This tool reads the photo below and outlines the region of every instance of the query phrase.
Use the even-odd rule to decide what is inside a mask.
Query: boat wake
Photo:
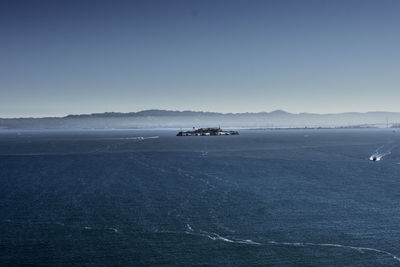
[[[388,145],[383,145],[376,149],[376,151],[368,158],[372,161],[379,161],[383,159],[383,157],[387,156],[387,155],[391,154],[392,150],[397,146],[392,144],[386,144]]]
[[[230,239],[219,235],[215,233],[209,233],[204,231],[200,231],[199,235],[206,237],[212,240],[217,240],[226,242],[231,243],[243,244],[256,245],[262,245],[262,244],[248,239],[248,240]]]
[[[195,232],[191,226],[187,223],[187,230],[189,230],[184,233],[188,234],[205,237],[210,239],[214,241],[221,241],[231,243],[241,244],[256,245],[260,246],[265,245],[289,246],[302,247],[308,247],[312,246],[317,247],[331,247],[336,248],[349,249],[357,251],[361,253],[368,252],[374,252],[386,255],[391,257],[396,261],[400,262],[400,257],[397,256],[387,251],[382,250],[373,248],[365,247],[360,247],[344,245],[340,244],[322,243],[300,242],[285,242],[269,241],[266,243],[261,243],[257,242],[247,239],[248,240],[236,239],[224,237],[216,233],[212,233],[200,230],[199,232]]]
[[[292,243],[288,242],[283,242],[269,241],[268,244],[275,245],[291,246],[304,247],[308,246],[325,247],[333,247],[356,250],[361,253],[363,253],[367,251],[370,251],[379,253],[387,255],[391,257],[395,260],[399,262],[400,262],[400,258],[397,256],[391,253],[386,251],[373,248],[365,247],[360,247],[344,245],[339,244],[321,243],[313,243],[305,242],[307,243],[297,242]]]
[[[188,235],[192,235],[196,236],[205,237],[210,239],[214,241],[221,241],[231,243],[241,244],[256,245],[261,245],[263,244],[247,239],[248,240],[236,239],[230,238],[222,236],[216,233],[204,231],[202,230],[196,231],[188,224],[186,224],[187,229],[184,233]],[[170,232],[162,231],[165,233],[183,233],[181,232]]]
[[[120,231],[116,228],[111,227],[105,228],[96,228],[88,226],[83,227],[84,230],[88,230],[103,231],[111,231],[115,233],[117,233]]]
[[[94,140],[140,140],[153,139],[157,139],[160,137],[158,136],[149,136],[147,137],[140,136],[136,137],[123,137],[107,138],[97,138]]]

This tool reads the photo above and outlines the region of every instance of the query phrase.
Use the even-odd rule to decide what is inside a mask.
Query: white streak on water
[[[331,247],[333,247],[349,249],[355,250],[361,253],[363,253],[366,251],[371,251],[383,254],[385,254],[400,262],[400,258],[397,256],[391,253],[386,251],[373,248],[363,247],[359,247],[343,245],[339,244],[321,243],[313,243],[305,242],[307,243],[296,242],[292,243],[288,242],[282,242],[270,241],[267,243],[275,245],[296,246],[303,246],[301,247],[310,246]]]
[[[215,233],[209,233],[204,231],[200,231],[197,235],[206,237],[212,240],[217,241],[222,241],[230,243],[244,244],[253,245],[262,245],[261,243],[255,242],[251,240],[247,239],[248,240],[234,239],[230,239],[226,237],[220,236],[219,234]]]
[[[140,137],[128,137],[112,138],[96,138],[91,140],[138,140],[153,139],[157,139],[160,137],[158,136],[143,137],[139,136]]]
[[[376,151],[371,155],[369,159],[372,160],[378,161],[382,160],[382,158],[386,156],[391,154],[392,150],[398,145],[387,144],[389,145],[383,145],[376,149]]]
[[[113,232],[117,233],[120,231],[116,228],[111,228],[113,227],[107,228],[94,228],[89,226],[85,226],[84,228],[83,226],[83,229],[88,230],[94,230],[99,231],[104,230],[113,231]]]
[[[323,243],[299,242],[284,242],[270,241],[266,244],[273,245],[280,245],[289,246],[304,247],[308,246],[325,247],[331,247],[349,249],[355,250],[361,253],[368,251],[370,251],[387,255],[391,257],[396,261],[400,262],[400,257],[397,256],[389,252],[382,250],[373,248],[365,247],[360,247],[344,245],[339,244]],[[187,227],[191,232],[184,232],[187,234],[206,237],[212,240],[217,241],[222,241],[230,243],[244,244],[253,245],[264,245],[263,243],[259,243],[248,239],[244,240],[224,237],[216,233],[211,233],[204,231],[200,230],[200,231],[196,233],[191,226],[187,223]]]
[[[222,241],[230,243],[246,244],[253,245],[261,245],[261,243],[258,243],[248,239],[247,240],[235,239],[230,239],[226,237],[224,237],[216,233],[212,233],[200,230],[199,232],[195,232],[193,228],[188,224],[186,224],[187,227],[189,231],[184,232],[186,233],[186,234],[199,236],[206,237],[212,240],[217,241]]]

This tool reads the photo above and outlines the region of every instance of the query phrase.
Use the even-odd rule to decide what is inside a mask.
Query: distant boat
[[[196,130],[194,127],[192,131],[181,131],[176,135],[179,136],[211,136],[230,135],[238,135],[240,134],[236,131],[224,131],[219,127],[217,128],[200,128]]]
[[[381,157],[377,156],[371,156],[369,159],[372,161],[380,161],[382,157],[380,156]]]

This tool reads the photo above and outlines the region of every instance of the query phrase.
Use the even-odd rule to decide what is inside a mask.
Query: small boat
[[[371,156],[370,159],[372,161],[380,161],[381,159],[381,157],[373,156]]]

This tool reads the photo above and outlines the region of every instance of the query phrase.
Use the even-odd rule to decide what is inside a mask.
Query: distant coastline
[[[122,113],[111,112],[75,115],[70,115],[63,117],[25,118],[0,118],[0,129],[117,129],[134,129],[157,128],[188,128],[215,127],[220,126],[225,128],[272,129],[295,129],[348,128],[398,128],[400,124],[400,112],[381,112],[383,111],[361,113],[351,112],[334,114],[294,113],[290,113],[282,110],[278,110],[270,112],[248,113],[225,113],[190,111],[152,110],[138,111],[140,112]]]

